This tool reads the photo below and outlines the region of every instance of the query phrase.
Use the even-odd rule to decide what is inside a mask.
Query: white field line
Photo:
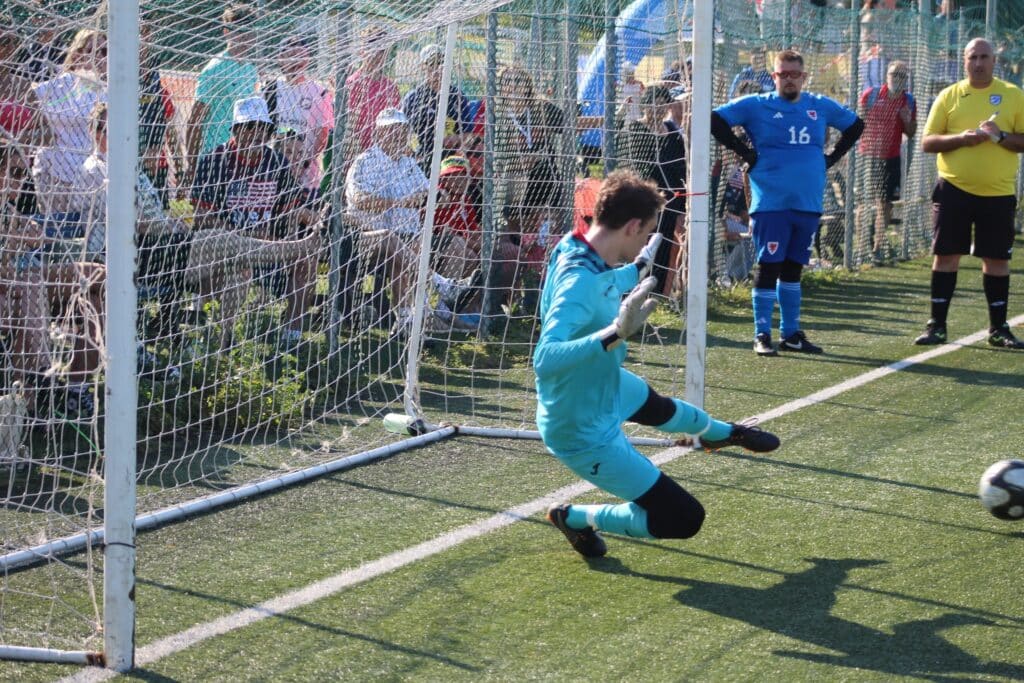
[[[194,645],[271,617],[278,616],[415,562],[432,556],[546,510],[551,503],[564,501],[594,490],[594,486],[587,482],[578,482],[496,514],[484,520],[470,524],[406,549],[399,551],[243,610],[196,626],[139,648],[136,653],[135,667],[143,667]],[[962,338],[851,378],[845,381],[754,416],[760,422],[765,422],[817,404],[876,380],[983,340],[988,336],[987,331],[983,330]],[[116,675],[112,670],[89,668],[63,679],[67,682],[104,681]],[[668,448],[650,459],[660,465],[676,459],[693,449],[687,448]],[[1009,321],[1012,327],[1024,323],[1024,314]]]

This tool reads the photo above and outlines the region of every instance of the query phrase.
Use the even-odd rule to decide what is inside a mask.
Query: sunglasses
[[[803,76],[805,72],[798,70],[786,70],[784,71],[777,71],[773,73],[774,76],[783,79],[797,80]]]

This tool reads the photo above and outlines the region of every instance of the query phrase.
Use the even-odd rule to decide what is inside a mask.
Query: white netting
[[[378,446],[396,438],[379,428],[382,414],[403,409],[410,342],[418,365],[407,393],[431,421],[522,427],[533,425],[533,378],[528,364],[537,330],[537,297],[549,250],[564,232],[585,222],[602,175],[625,165],[656,181],[671,201],[660,226],[666,237],[662,294],[678,303],[686,285],[686,162],[693,142],[688,136],[692,1],[375,2],[264,1],[234,5],[203,1],[153,0],[142,3],[138,205],[138,511],[142,513]],[[14,552],[100,526],[102,517],[104,266],[119,255],[105,252],[106,6],[100,3],[13,1],[0,8],[0,162],[4,191],[0,288],[4,347],[0,418],[0,477],[5,552]],[[934,94],[959,74],[957,52],[978,29],[971,16],[938,20],[905,10],[869,14],[800,2],[729,0],[717,3],[714,104],[766,82],[759,59],[794,43],[806,54],[811,88],[850,104],[897,60],[905,62],[921,125]],[[888,214],[879,199],[893,168],[859,158],[852,183],[846,161],[831,172],[817,264],[849,265],[920,253],[927,247],[932,158],[916,153],[917,141],[903,144],[900,196]],[[70,648],[99,647],[98,555],[89,552],[69,558],[52,557],[32,570],[4,570],[0,585],[0,644]],[[743,176],[734,158],[715,154],[710,272],[720,284],[743,280],[751,268]],[[443,74],[445,25],[457,23],[439,169],[433,166],[437,94]],[[666,392],[682,393],[682,357],[643,370]],[[647,344],[681,336],[679,305],[662,315]],[[436,200],[429,264],[420,269],[425,205]],[[1004,31],[1008,57],[1017,55],[1006,75],[1019,78],[1020,36]],[[897,105],[878,115],[883,128],[902,115]],[[409,332],[418,310],[425,334],[410,341]],[[435,169],[439,193],[429,197]]]

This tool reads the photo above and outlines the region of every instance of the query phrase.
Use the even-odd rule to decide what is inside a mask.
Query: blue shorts
[[[793,210],[757,212],[751,215],[752,235],[758,263],[776,263],[788,260],[805,265],[809,263],[814,237],[820,227],[820,213]]]
[[[648,491],[661,475],[660,469],[630,444],[625,434],[621,429],[604,445],[568,455],[554,453],[559,460],[580,477],[607,492],[627,501],[634,501]],[[649,390],[647,382],[626,370],[620,368],[619,405],[623,415],[616,416],[620,424],[637,412],[647,399]]]

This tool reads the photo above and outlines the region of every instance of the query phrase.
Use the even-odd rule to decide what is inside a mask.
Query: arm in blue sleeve
[[[534,369],[539,378],[562,374],[575,367],[586,365],[605,352],[599,332],[577,337],[581,329],[591,322],[593,312],[589,300],[593,289],[585,279],[571,274],[560,284],[553,297],[544,319],[539,342],[534,355]]]

